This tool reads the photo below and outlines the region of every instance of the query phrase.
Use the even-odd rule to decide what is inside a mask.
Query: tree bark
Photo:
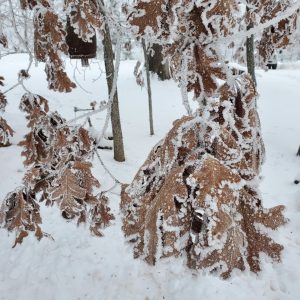
[[[167,62],[163,64],[163,62],[162,64],[164,58],[162,52],[162,46],[158,44],[153,44],[151,48],[153,49],[154,53],[154,55],[151,50],[148,55],[149,66],[149,70],[154,73],[157,74],[160,80],[167,80],[171,78],[169,67],[169,63]]]
[[[146,70],[147,83],[148,97],[149,115],[150,133],[150,135],[154,135],[153,117],[152,102],[152,97],[151,84],[149,66],[149,62],[147,52],[146,45],[144,40],[142,40],[142,45],[144,54]]]
[[[249,36],[251,37],[247,37],[246,44],[246,52],[247,68],[248,72],[252,78],[252,79],[254,82],[256,86],[257,84],[255,73],[255,65],[254,46],[254,35]],[[251,23],[247,26],[247,30],[250,30],[252,27],[253,29],[253,24]],[[248,11],[248,6],[247,9]]]
[[[116,90],[112,103],[111,115],[112,131],[113,132],[114,158],[117,161],[121,162],[125,161],[124,147],[123,142],[123,138],[120,118],[119,107],[118,94],[117,90]],[[107,24],[105,26],[105,30],[103,33],[104,37],[103,39],[104,53],[104,57],[107,83],[109,95],[110,95],[113,86],[114,74],[115,74],[114,69],[114,61],[113,63],[114,56],[109,28]]]

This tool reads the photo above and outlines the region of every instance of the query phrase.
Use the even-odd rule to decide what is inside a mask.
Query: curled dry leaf
[[[2,34],[0,34],[0,43],[4,48],[8,48],[8,41],[6,35],[5,36],[2,32]]]
[[[21,80],[28,79],[30,76],[28,72],[25,70],[23,69],[19,71],[18,76],[19,80]]]

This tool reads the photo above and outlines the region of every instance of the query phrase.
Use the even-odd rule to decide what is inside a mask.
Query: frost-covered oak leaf
[[[195,45],[194,50],[195,63],[192,67],[195,75],[191,75],[191,78],[189,82],[188,89],[194,91],[197,97],[204,93],[208,95],[212,95],[218,88],[217,79],[225,79],[225,73],[222,67],[218,63],[219,60],[216,54],[212,54],[211,49],[209,49]]]
[[[92,42],[92,37],[96,34],[95,29],[100,29],[102,21],[100,13],[94,0],[85,0],[81,1],[77,0],[65,0],[65,10],[69,18],[70,24],[74,29],[75,34],[81,39],[85,42]]]
[[[263,208],[257,189],[253,184],[259,174],[263,153],[263,146],[260,134],[260,125],[255,108],[256,92],[246,75],[237,76],[233,89],[224,86],[218,102],[210,101],[197,115],[182,118],[174,123],[173,127],[164,139],[153,148],[146,161],[140,169],[131,184],[123,186],[121,196],[121,207],[123,214],[123,229],[126,237],[134,246],[134,257],[141,257],[151,264],[155,264],[158,260],[165,257],[186,255],[188,267],[204,269],[215,272],[224,278],[228,277],[235,268],[243,270],[248,266],[254,273],[260,270],[260,252],[264,252],[274,260],[279,262],[282,246],[273,241],[267,229],[275,230],[284,223],[281,205],[271,209]],[[219,110],[218,105],[224,108]]]
[[[10,144],[9,140],[9,136],[13,136],[14,132],[14,131],[8,124],[6,120],[1,117],[0,118],[0,147],[5,146],[9,146]]]
[[[7,104],[7,101],[5,96],[1,91],[0,89],[0,112],[4,112],[5,108]],[[4,77],[0,76],[0,87],[3,86],[4,86],[3,80],[4,82]]]
[[[50,89],[61,92],[69,92],[77,86],[72,82],[64,70],[63,62],[59,55],[62,53],[67,54],[68,47],[65,40],[66,38],[66,33],[64,29],[63,24],[58,15],[50,8],[48,9],[38,9],[35,11],[34,22],[35,26],[34,37],[34,43],[35,57],[40,61],[46,63],[45,71],[47,76],[48,85]]]
[[[50,193],[51,199],[52,201],[56,201],[58,202],[63,215],[67,219],[73,218],[77,215],[79,215],[80,211],[83,209],[82,204],[85,199],[87,191],[79,185],[79,181],[75,174],[70,169],[66,169],[63,173],[60,178],[56,179],[53,185],[54,185]]]
[[[0,225],[7,229],[8,231],[12,231],[16,232],[17,236],[15,242],[14,247],[18,244],[22,243],[24,238],[28,235],[29,232],[35,232],[35,235],[39,241],[44,235],[39,225],[42,223],[41,217],[39,211],[39,206],[32,194],[24,189],[20,189],[7,195],[4,201],[0,210]]]

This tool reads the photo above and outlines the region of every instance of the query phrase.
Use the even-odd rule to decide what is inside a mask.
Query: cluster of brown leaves
[[[241,12],[238,0],[197,1],[179,0],[170,1],[166,0],[158,0],[152,1],[138,0],[130,11],[127,7],[129,23],[136,28],[137,37],[143,37],[152,42],[163,44],[165,53],[171,57],[171,65],[175,79],[181,79],[182,61],[183,54],[188,57],[188,90],[194,90],[196,97],[203,96],[210,96],[218,89],[218,79],[224,79],[226,73],[223,68],[224,64],[218,64],[223,60],[212,49],[212,43],[222,37],[234,36],[234,32],[250,24],[254,26],[270,21],[286,10],[294,2],[289,0],[285,1],[263,0],[246,0],[248,7],[241,26]],[[258,47],[263,65],[273,53],[275,49],[287,47],[292,39],[292,33],[295,32],[298,11],[290,17],[282,20],[267,28],[264,32]],[[241,57],[245,55],[245,50],[243,50]]]
[[[263,34],[258,46],[259,54],[262,60],[262,64],[265,65],[267,61],[272,55],[276,49],[285,49],[293,40],[293,34],[296,28],[299,11],[294,11],[296,12],[289,17],[281,20],[277,23],[269,27],[264,30]],[[259,24],[263,24],[275,18],[279,15],[285,12],[290,6],[294,4],[293,1],[288,0],[284,1],[262,0],[259,1],[255,0],[248,0],[249,8],[246,17],[249,23],[251,22],[254,26]]]
[[[60,53],[67,54],[68,48],[65,42],[66,34],[61,21],[56,13],[49,9],[47,10],[36,10],[34,21],[35,25],[35,31],[34,35],[35,41],[34,45],[35,47],[35,55],[38,60],[46,63],[45,71],[46,71],[49,88],[61,92],[69,92],[77,86],[72,82],[64,70],[62,59],[60,57]]]
[[[237,24],[236,15],[238,12],[238,6],[239,2],[234,0],[217,0],[215,4],[210,9],[211,1],[207,0],[202,2],[205,6],[206,17],[208,20],[209,25],[208,28],[212,28],[212,30],[218,34],[218,35],[227,36],[232,33],[233,30]]]
[[[258,48],[260,56],[264,65],[272,55],[276,49],[284,49],[288,47],[293,40],[293,34],[296,28],[298,13],[295,14],[288,18],[281,20],[276,26],[272,26],[264,30],[262,38],[260,41]]]
[[[121,197],[121,208],[124,215],[123,228],[125,235],[134,246],[134,256],[143,258],[151,264],[164,257],[187,255],[187,263],[189,267],[209,270],[217,273],[225,279],[235,267],[243,271],[248,265],[254,273],[260,270],[260,252],[264,252],[276,261],[280,261],[280,253],[283,247],[272,240],[268,235],[266,228],[274,230],[285,222],[281,206],[270,209],[264,209],[256,189],[250,181],[257,178],[264,155],[264,149],[260,134],[260,123],[255,109],[256,93],[255,86],[248,75],[243,75],[236,80],[235,88],[229,88],[226,84],[219,89],[220,97],[217,103],[212,102],[197,116],[183,118],[175,122],[173,127],[164,140],[153,149],[130,185],[123,185]]]
[[[7,101],[5,96],[1,91],[0,89],[0,111],[4,112],[2,111],[4,111],[7,104]],[[0,86],[3,86],[4,85],[3,80],[4,82],[4,77],[0,76]]]
[[[37,60],[45,63],[46,65],[45,70],[49,87],[55,91],[64,92],[69,92],[76,87],[75,83],[71,81],[64,69],[63,61],[60,57],[61,53],[67,54],[68,50],[68,47],[65,40],[66,38],[66,33],[62,22],[58,16],[51,7],[50,3],[46,0],[40,1],[21,0],[21,7],[24,9],[30,9],[34,10],[34,46],[35,56]]]
[[[26,189],[20,189],[7,195],[2,206],[0,210],[0,225],[2,225],[9,231],[16,231],[17,235],[14,246],[15,247],[18,243],[21,244],[24,238],[28,236],[28,231],[35,232],[35,235],[39,241],[44,235],[39,225],[42,223],[41,217],[39,211],[39,205],[35,200],[33,195],[27,192]]]
[[[20,0],[21,8],[24,9],[33,9],[37,7],[38,5],[48,8],[46,7],[50,7],[49,1],[47,0],[42,0],[38,1],[34,0]]]
[[[238,2],[235,0],[199,1],[177,0],[172,1],[166,0],[158,0],[152,1],[138,0],[132,10],[128,12],[128,19],[130,23],[138,29],[136,31],[138,36],[146,36],[151,39],[160,40],[163,38],[167,43],[170,36],[171,35],[181,39],[180,35],[184,34],[186,38],[191,37],[205,39],[208,35],[221,36],[227,36],[232,30],[236,24],[236,14],[238,10]]]
[[[101,229],[107,226],[113,217],[107,204],[107,198],[101,194],[94,196],[94,190],[100,187],[100,183],[93,175],[91,171],[92,164],[87,161],[90,155],[94,142],[87,131],[82,127],[71,128],[58,113],[50,113],[47,100],[41,96],[28,93],[21,98],[20,109],[27,114],[28,126],[31,130],[19,144],[25,148],[22,154],[25,158],[24,164],[28,169],[23,179],[24,187],[20,190],[26,190],[26,195],[30,194],[30,201],[45,201],[47,205],[57,204],[61,210],[63,217],[67,219],[77,219],[77,224],[89,221],[91,233],[101,236]],[[9,194],[6,199],[4,207],[2,211],[5,215],[12,214],[12,202],[15,197],[21,198],[21,193],[14,193],[18,196],[11,197]],[[18,206],[14,213],[24,214],[25,206]],[[26,227],[22,227],[15,225],[12,229],[22,232],[27,231]],[[9,226],[6,220],[5,227]],[[25,237],[23,232],[21,236]]]
[[[6,146],[10,145],[9,140],[9,136],[13,136],[14,131],[13,130],[7,123],[7,122],[4,118],[0,117],[0,147]],[[5,95],[0,91],[0,112],[4,112],[7,104],[7,101]],[[0,86],[1,86],[5,85],[3,83],[4,79],[1,75],[0,78]]]
[[[147,1],[139,0],[129,15],[128,19],[131,25],[137,27],[136,35],[144,37],[154,42],[163,44],[164,50],[171,58],[171,64],[175,78],[180,79],[181,75],[182,57],[188,53],[189,60],[188,65],[188,89],[195,92],[196,97],[203,96],[211,96],[218,89],[217,79],[225,79],[225,72],[219,64],[220,58],[208,45],[211,41],[211,39],[229,35],[236,24],[236,20],[237,2],[229,0],[207,1],[189,1],[183,0],[169,1],[165,0]]]

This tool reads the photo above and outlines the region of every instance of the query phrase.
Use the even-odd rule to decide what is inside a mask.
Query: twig
[[[102,160],[99,153],[97,149],[94,149],[94,153],[95,152],[100,163],[104,169],[117,184],[121,184],[121,182],[111,173]]]

